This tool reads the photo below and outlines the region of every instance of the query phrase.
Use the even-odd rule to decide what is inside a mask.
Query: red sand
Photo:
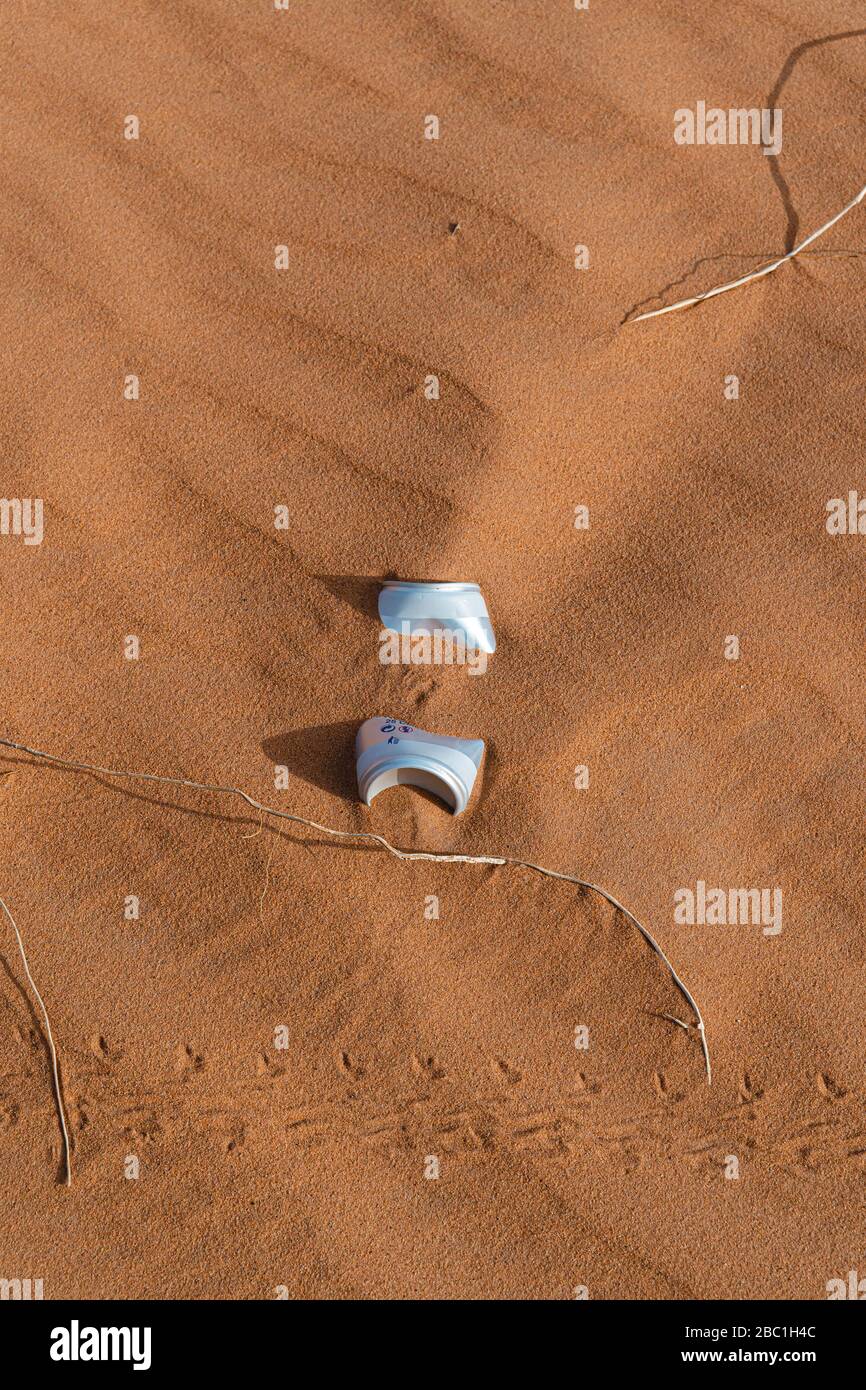
[[[697,310],[621,328],[626,312],[685,297],[756,266],[823,222],[862,186],[863,8],[850,0],[803,0],[783,17],[746,0],[721,10],[670,0],[577,12],[564,0],[248,4],[217,0],[118,7],[80,0],[46,16],[6,5],[2,19],[2,495],[45,499],[44,543],[0,536],[6,608],[3,735],[74,757],[226,783],[330,825],[377,829],[400,845],[526,856],[605,884],[654,931],[704,1008],[716,1075],[708,1089],[695,1039],[661,1017],[683,1003],[635,931],[601,901],[518,870],[413,864],[257,819],[230,800],[80,776],[10,754],[0,762],[0,891],[18,920],[57,1037],[74,1141],[74,1185],[66,1191],[46,1053],[7,928],[0,995],[0,1278],[43,1278],[46,1298],[172,1297],[549,1298],[826,1297],[826,1282],[861,1263],[865,1136],[863,1058],[863,537],[826,534],[826,501],[862,484],[862,208],[794,266]],[[486,673],[378,664],[377,576],[476,579],[488,599],[500,646]],[[379,711],[489,743],[481,789],[462,819],[408,787],[358,806],[351,743],[358,722]],[[780,78],[785,140],[776,165],[754,148],[677,147],[672,112],[697,101],[763,106]],[[696,884],[782,888],[784,930],[675,923],[674,892]],[[422,138],[426,115],[439,114],[440,140]],[[142,122],[138,142],[122,138],[128,113]],[[590,269],[574,269],[575,244],[590,247]],[[141,898],[140,920],[123,919],[128,894]],[[575,1050],[575,1025],[590,1027],[590,1049]],[[274,764],[291,768],[288,788],[274,789]],[[123,399],[129,373],[140,377],[140,400]],[[572,526],[578,504],[590,507],[590,530]]]

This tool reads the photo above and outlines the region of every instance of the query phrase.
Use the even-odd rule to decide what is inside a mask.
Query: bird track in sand
[[[455,1159],[477,1155],[525,1154],[566,1164],[589,1160],[625,1172],[668,1161],[711,1172],[724,1168],[729,1153],[751,1163],[765,1162],[804,1177],[829,1170],[866,1173],[866,1097],[844,1087],[826,1070],[800,1078],[793,1108],[789,1088],[766,1089],[750,1071],[741,1074],[734,1105],[707,1116],[704,1089],[682,1090],[658,1070],[647,1072],[643,1106],[623,1105],[621,1094],[585,1072],[575,1071],[572,1090],[554,1102],[536,1093],[525,1069],[494,1053],[487,1057],[491,1083],[466,1095],[466,1084],[431,1052],[415,1050],[405,1058],[405,1084],[418,1088],[392,1098],[373,1092],[386,1073],[373,1059],[341,1049],[335,1054],[335,1086],[343,1092],[310,1102],[292,1098],[289,1065],[261,1052],[253,1057],[250,1081],[221,1079],[210,1070],[206,1054],[187,1041],[175,1046],[172,1068],[142,1081],[132,1093],[123,1066],[124,1052],[94,1032],[88,1049],[70,1068],[70,1120],[80,1169],[105,1164],[117,1141],[170,1164],[182,1134],[195,1133],[225,1159],[243,1156],[254,1163],[257,1144],[279,1137],[291,1148],[307,1149],[337,1143],[404,1153],[437,1152]],[[25,1121],[19,1101],[24,1082],[37,1073],[40,1060],[28,1046],[28,1065],[0,1076],[0,1143]],[[48,1106],[37,1099],[25,1111],[30,1118]]]

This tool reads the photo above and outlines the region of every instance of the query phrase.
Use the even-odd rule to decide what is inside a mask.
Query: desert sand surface
[[[260,816],[234,798],[79,774],[4,748],[0,764],[0,893],[16,919],[55,1034],[73,1145],[67,1188],[45,1034],[7,921],[0,950],[0,1278],[43,1278],[45,1298],[542,1299],[825,1298],[827,1281],[862,1266],[866,1135],[863,1068],[864,537],[827,534],[826,503],[863,485],[864,206],[778,274],[691,310],[632,325],[628,316],[695,294],[788,250],[861,188],[866,19],[856,0],[599,3],[580,13],[569,0],[292,0],[174,0],[40,7],[7,0],[1,18],[2,496],[45,499],[42,544],[2,535],[4,738],[78,760],[244,787],[255,799],[338,828],[376,830],[401,847],[527,858],[605,886],[654,932],[702,1008],[714,1067],[711,1087],[684,1000],[628,920],[595,895],[515,868],[415,862]],[[486,672],[379,662],[378,579],[476,580],[487,598],[499,643]],[[359,805],[352,744],[358,723],[376,713],[487,743],[480,783],[463,817],[408,786]],[[696,103],[783,108],[783,149],[676,145],[673,112]],[[697,884],[781,889],[783,930],[675,922],[674,893]]]

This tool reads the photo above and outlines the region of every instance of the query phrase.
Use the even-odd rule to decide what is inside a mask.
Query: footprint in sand
[[[414,1072],[428,1080],[438,1080],[444,1078],[447,1074],[446,1069],[436,1062],[432,1056],[420,1056],[413,1053],[411,1059],[411,1065]]]
[[[181,1076],[185,1078],[194,1073],[203,1071],[205,1067],[204,1055],[198,1054],[190,1044],[179,1044],[175,1051],[175,1069]]]
[[[41,1050],[41,1043],[35,1029],[27,1027],[23,1029],[16,1024],[12,1030],[12,1035],[15,1042],[24,1045],[34,1052]]]
[[[362,1059],[352,1057],[345,1051],[340,1051],[337,1061],[338,1068],[342,1074],[355,1082],[363,1080],[367,1074],[367,1068]]]
[[[261,1052],[258,1056],[256,1062],[256,1067],[257,1073],[261,1076],[275,1079],[284,1076],[286,1072],[285,1066],[277,1062],[265,1052]]]
[[[0,1105],[0,1133],[3,1133],[13,1128],[17,1122],[19,1113],[18,1106],[14,1104],[5,1102]]]
[[[432,696],[437,690],[439,683],[438,679],[425,672],[407,668],[402,672],[403,678],[401,683],[403,695],[416,710],[421,708]]]
[[[816,1078],[817,1088],[823,1099],[830,1101],[842,1099],[848,1094],[846,1089],[835,1082],[829,1074],[825,1073],[819,1073]]]
[[[600,1083],[588,1079],[585,1073],[581,1071],[577,1073],[575,1084],[575,1088],[579,1094],[585,1097],[599,1093],[602,1088]]]
[[[226,1155],[236,1155],[243,1149],[246,1137],[246,1125],[238,1114],[226,1111],[213,1111],[208,1113],[205,1126],[207,1131],[223,1150]]]
[[[764,1090],[758,1083],[754,1082],[748,1072],[744,1072],[739,1087],[739,1095],[741,1100],[744,1105],[748,1105],[762,1098],[764,1094]]]
[[[93,1056],[101,1063],[107,1066],[118,1062],[122,1055],[121,1051],[114,1046],[109,1044],[104,1036],[100,1034],[93,1034],[89,1040],[89,1048]]]
[[[71,1126],[74,1131],[80,1133],[90,1124],[89,1111],[89,1100],[84,1096],[75,1098],[74,1107],[71,1114]]]
[[[522,1081],[523,1075],[520,1070],[510,1065],[505,1059],[493,1056],[490,1060],[492,1072],[497,1079],[510,1086],[516,1086]]]
[[[164,1132],[155,1112],[151,1111],[139,1114],[126,1125],[123,1129],[124,1136],[131,1142],[154,1144]]]
[[[683,1099],[683,1093],[678,1091],[671,1091],[668,1086],[667,1080],[661,1071],[656,1071],[653,1077],[655,1089],[659,1097],[667,1103],[677,1103]]]

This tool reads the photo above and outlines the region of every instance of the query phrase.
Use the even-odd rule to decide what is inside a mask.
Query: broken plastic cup
[[[467,647],[490,653],[495,652],[496,642],[485,601],[478,584],[467,582],[440,582],[386,580],[378,597],[379,615],[385,627],[398,633],[431,633],[436,630],[449,632],[462,639]]]
[[[448,804],[456,816],[464,810],[469,800],[484,751],[484,740],[469,740],[429,733],[394,718],[374,716],[360,726],[356,738],[357,777],[361,800],[369,806],[380,791],[395,785],[412,784],[433,792]]]

